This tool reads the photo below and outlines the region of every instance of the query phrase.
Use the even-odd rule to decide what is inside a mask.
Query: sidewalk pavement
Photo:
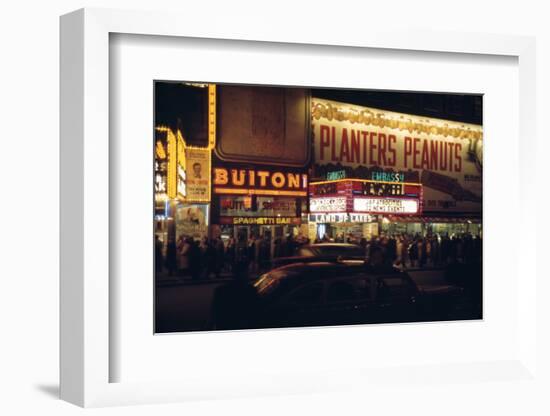
[[[164,274],[157,277],[156,284],[157,287],[182,286],[189,286],[202,285],[215,284],[226,283],[230,282],[234,280],[233,274],[230,272],[221,272],[219,278],[217,278],[212,275],[208,278],[201,278],[197,280],[193,280],[190,276],[171,276]],[[257,276],[252,272],[249,277],[251,281],[256,279]]]
[[[170,276],[164,273],[157,277],[156,286],[159,287],[182,286],[189,286],[202,285],[226,283],[233,281],[234,278],[232,272],[225,271],[221,273],[219,278],[216,278],[212,275],[207,279],[202,278],[197,280],[192,280],[190,276],[181,277],[179,276]],[[418,267],[414,268],[408,268],[403,270],[413,275],[412,277],[416,279],[419,273],[436,273],[441,274],[444,270],[444,266],[430,266],[422,268]],[[258,273],[250,273],[249,277],[251,281],[256,279],[262,272]]]

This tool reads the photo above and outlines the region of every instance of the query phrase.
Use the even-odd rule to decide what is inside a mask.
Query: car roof
[[[360,247],[360,246],[356,244],[346,243],[316,243],[312,244],[309,244],[303,247],[329,247],[327,246],[334,247]]]
[[[339,277],[333,273],[342,273],[345,275],[366,271],[365,266],[363,261],[351,260],[345,260],[333,261],[322,260],[318,261],[293,263],[276,268],[268,272],[275,279],[292,279],[299,276],[308,280],[320,280],[332,277]]]
[[[313,268],[317,269],[321,268],[322,269],[332,268],[337,269],[347,268],[355,266],[355,264],[352,265],[345,261],[337,261],[321,260],[316,261],[305,262],[297,262],[282,266],[277,269],[284,269],[289,271],[293,271],[308,270]],[[361,260],[361,266],[363,263]]]
[[[259,277],[255,285],[262,281],[272,281],[268,286],[275,288],[264,293],[269,297],[274,296],[281,296],[300,285],[317,282],[336,281],[349,278],[361,274],[373,279],[381,277],[388,278],[403,276],[403,274],[397,270],[389,272],[373,273],[365,268],[363,261],[326,261],[304,262],[294,263],[276,268]]]

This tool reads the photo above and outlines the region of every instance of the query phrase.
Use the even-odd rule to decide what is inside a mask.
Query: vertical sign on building
[[[210,202],[211,153],[210,149],[206,148],[187,147],[185,151],[187,180],[187,196],[186,200],[190,202]]]
[[[168,198],[173,199],[177,198],[177,144],[176,137],[173,132],[169,129],[167,129],[167,192]]]
[[[161,140],[157,140],[155,147],[155,163],[154,167],[155,173],[155,197],[159,198],[162,196],[166,196],[167,189],[166,188],[166,160],[167,156],[166,155],[165,146]]]
[[[187,185],[186,180],[187,172],[186,170],[185,141],[180,131],[178,129],[177,134],[177,194],[179,198],[185,200],[187,196]]]
[[[209,149],[214,149],[216,142],[216,84],[209,84],[208,87],[208,145]]]

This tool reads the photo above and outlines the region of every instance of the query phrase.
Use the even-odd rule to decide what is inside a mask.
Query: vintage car
[[[362,261],[337,259],[333,261],[321,261],[294,263],[273,270],[259,277],[247,290],[246,302],[242,296],[239,302],[226,302],[232,313],[240,317],[239,325],[231,324],[223,310],[218,310],[217,315],[226,320],[222,325],[217,325],[218,329],[292,327],[428,321],[452,319],[451,315],[454,305],[461,295],[463,289],[452,285],[442,285],[423,287],[417,285],[407,274],[390,269],[375,269],[367,267]]]

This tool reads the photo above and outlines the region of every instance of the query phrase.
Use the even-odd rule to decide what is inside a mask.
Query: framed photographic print
[[[170,81],[155,81],[155,163],[155,333],[214,330],[251,329],[475,319],[482,319],[482,95],[400,92],[372,90],[289,87]]]
[[[503,35],[403,33],[386,27],[360,36],[352,28],[327,38],[323,31],[281,33],[268,27],[237,37],[223,21],[210,30],[192,22],[182,29],[175,15],[88,9],[61,17],[61,397],[82,407],[280,394],[369,391],[384,396],[389,384],[411,395],[411,388],[436,383],[536,382],[536,269],[528,248],[517,246],[517,254],[502,261],[512,224],[534,240],[534,228],[525,226],[532,196],[528,165],[534,151],[534,39]]]

